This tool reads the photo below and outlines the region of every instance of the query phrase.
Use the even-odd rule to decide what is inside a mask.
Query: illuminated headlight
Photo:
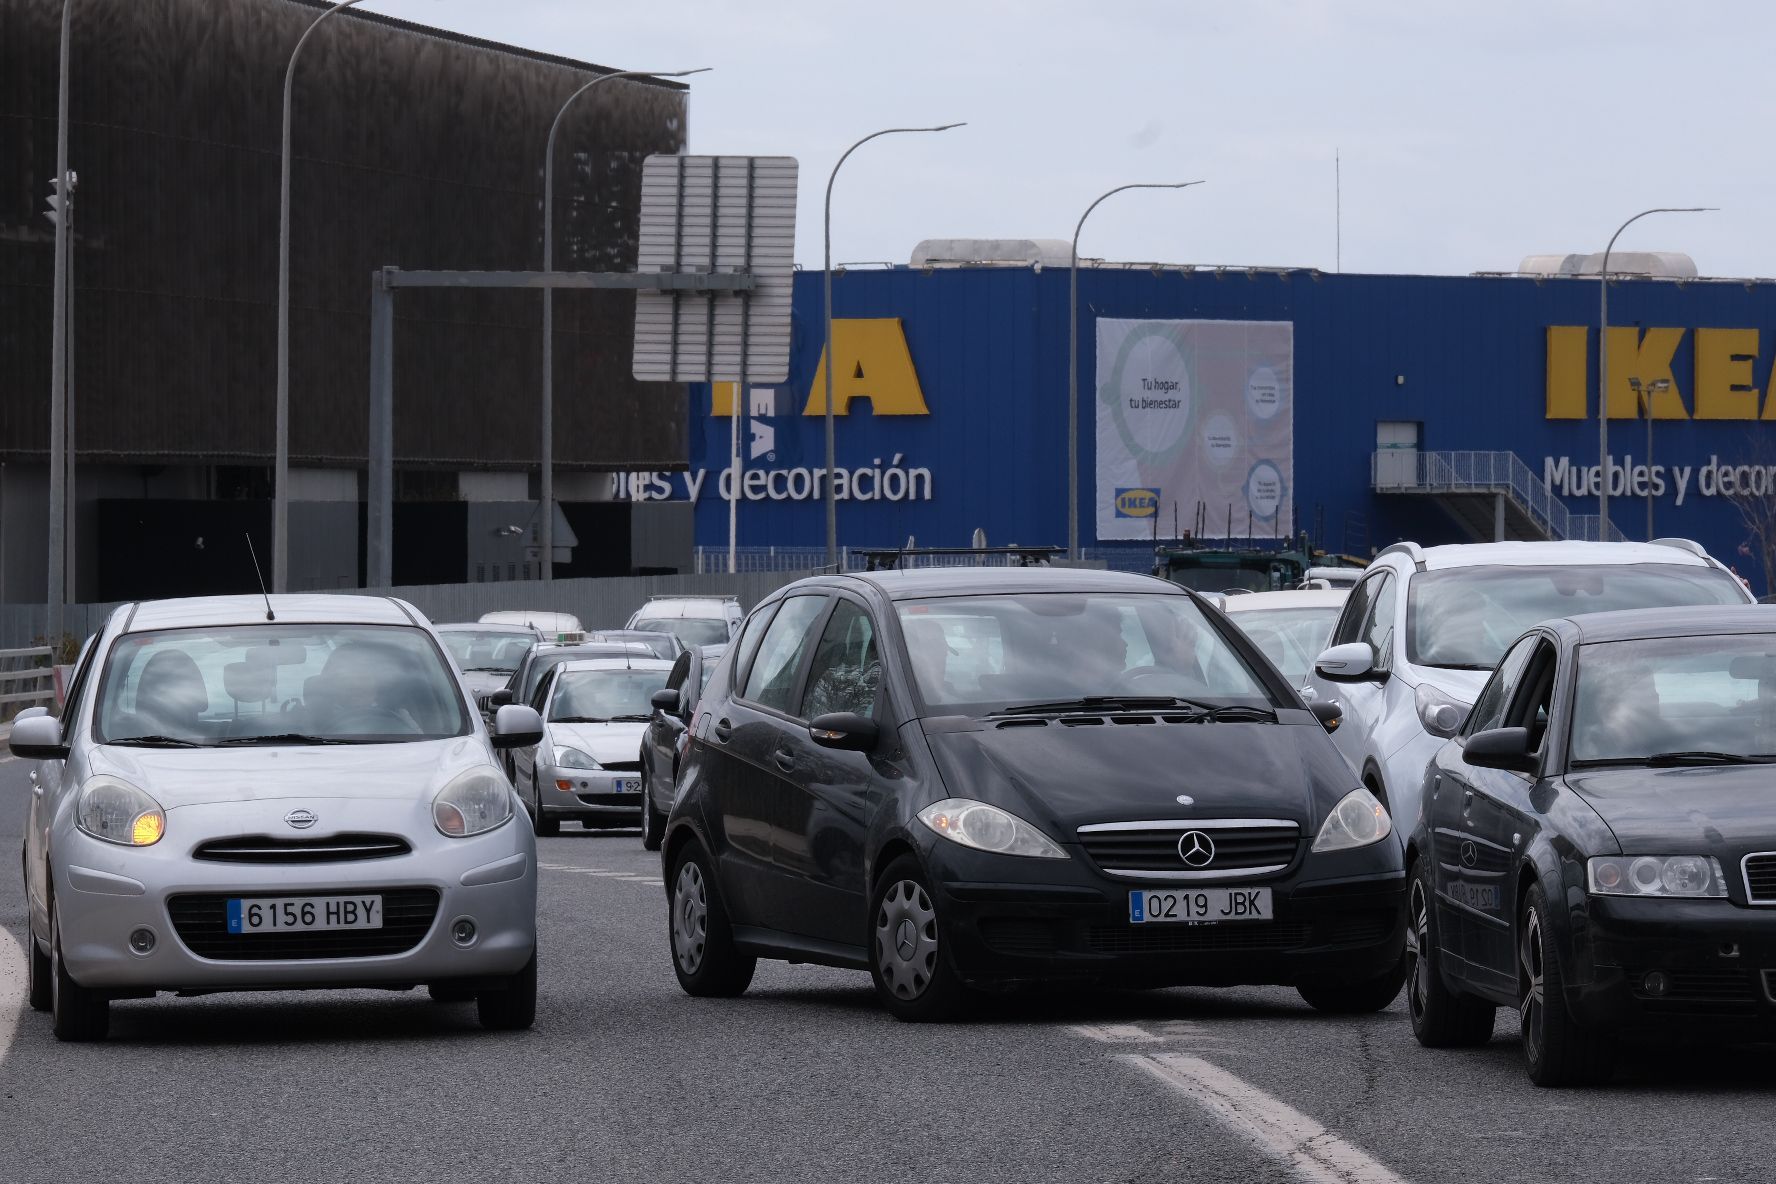
[[[596,771],[603,767],[592,757],[583,751],[573,747],[557,745],[553,748],[554,767],[561,768]]]
[[[165,832],[166,818],[162,807],[144,791],[119,779],[101,776],[88,781],[81,791],[78,813],[78,827],[92,837],[121,845],[144,847],[156,843]]]
[[[451,837],[468,837],[492,830],[508,821],[513,815],[511,788],[500,771],[492,768],[476,768],[459,775],[445,786],[434,798],[433,813],[435,824],[440,832]]]
[[[1368,789],[1359,787],[1341,799],[1324,821],[1312,845],[1312,852],[1326,852],[1358,848],[1379,842],[1391,833],[1391,820],[1385,807]]]
[[[940,836],[962,845],[993,853],[1051,859],[1065,859],[1069,857],[1061,847],[1036,827],[1019,817],[992,805],[967,799],[947,799],[927,807],[918,814],[919,820]]]
[[[1415,696],[1416,706],[1421,723],[1427,732],[1434,736],[1446,739],[1454,736],[1467,717],[1470,707],[1426,682],[1418,687]]]
[[[1595,895],[1695,898],[1725,898],[1727,894],[1723,871],[1717,859],[1710,856],[1683,855],[1679,856],[1626,856],[1594,857],[1588,861],[1589,891]]]

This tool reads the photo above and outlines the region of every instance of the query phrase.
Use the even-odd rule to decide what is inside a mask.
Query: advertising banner
[[[1193,529],[1202,513],[1204,538],[1288,536],[1293,531],[1293,385],[1292,322],[1098,319],[1097,324],[1096,423],[1096,535],[1102,541],[1174,535],[1174,520],[1183,531]]]

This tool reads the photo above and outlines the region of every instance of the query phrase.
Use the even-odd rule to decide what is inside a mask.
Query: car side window
[[[1538,639],[1531,637],[1520,640],[1506,654],[1474,705],[1463,730],[1464,737],[1479,732],[1504,726],[1505,713],[1531,655],[1535,649]]]
[[[1392,646],[1395,622],[1398,583],[1390,573],[1382,573],[1374,587],[1364,621],[1362,639],[1370,645],[1374,656],[1374,669],[1381,673],[1391,669]]]
[[[665,689],[677,691],[684,686],[689,673],[691,654],[687,651],[676,658],[665,683]]]
[[[96,664],[94,658],[97,648],[94,638],[89,638],[83,649],[75,676],[70,685],[65,701],[57,713],[65,728],[68,722],[77,718],[85,693],[91,682],[91,672]]]
[[[1384,571],[1380,576],[1372,577],[1359,583],[1352,591],[1328,645],[1338,645],[1361,640],[1363,627],[1368,615],[1368,610],[1377,582],[1387,575]]]
[[[828,597],[822,595],[802,595],[788,598],[784,601],[761,639],[741,697],[759,705],[789,714],[792,710],[792,700],[803,659],[812,643],[812,627],[826,606]]]
[[[1531,652],[1517,690],[1505,713],[1503,726],[1526,728],[1529,734],[1529,751],[1539,753],[1547,731],[1557,664],[1556,648],[1545,639],[1539,639]]]
[[[730,692],[738,693],[750,671],[750,664],[765,631],[782,602],[778,602],[760,607],[746,620],[742,634],[734,644],[734,648]]]
[[[871,719],[875,715],[881,672],[874,624],[862,607],[842,598],[834,609],[823,632],[811,666],[799,716],[808,719],[832,712],[851,712]]]
[[[534,708],[540,712],[543,710],[554,682],[559,666],[552,667],[548,672],[539,682],[530,704]]]

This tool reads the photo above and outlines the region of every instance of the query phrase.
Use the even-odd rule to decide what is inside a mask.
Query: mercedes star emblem
[[[1464,867],[1473,868],[1478,864],[1478,850],[1476,844],[1471,841],[1463,841],[1460,847],[1460,860]]]
[[[296,809],[286,814],[283,819],[287,824],[296,829],[307,829],[315,825],[318,816],[306,809]]]
[[[1193,868],[1205,867],[1214,860],[1215,848],[1212,840],[1204,831],[1192,830],[1184,833],[1180,838],[1178,844],[1179,855],[1183,862]]]

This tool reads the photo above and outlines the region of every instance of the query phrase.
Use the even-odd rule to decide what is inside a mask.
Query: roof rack
[[[864,557],[867,571],[890,570],[913,566],[912,561],[929,557],[955,557],[960,558],[996,556],[1016,560],[1019,567],[1046,566],[1055,558],[1065,554],[1067,548],[1060,546],[1037,546],[1027,547],[1010,546],[994,548],[945,547],[852,548],[853,553]]]
[[[738,602],[738,598],[736,594],[663,593],[650,595],[648,601],[669,600],[716,600]]]
[[[1399,553],[1408,556],[1421,571],[1425,564],[1425,555],[1422,547],[1415,542],[1403,541],[1388,546],[1380,551],[1377,555],[1377,559],[1392,553]]]
[[[1663,537],[1650,540],[1650,545],[1663,546],[1685,551],[1703,559],[1709,558],[1708,552],[1696,541],[1679,537]]]

